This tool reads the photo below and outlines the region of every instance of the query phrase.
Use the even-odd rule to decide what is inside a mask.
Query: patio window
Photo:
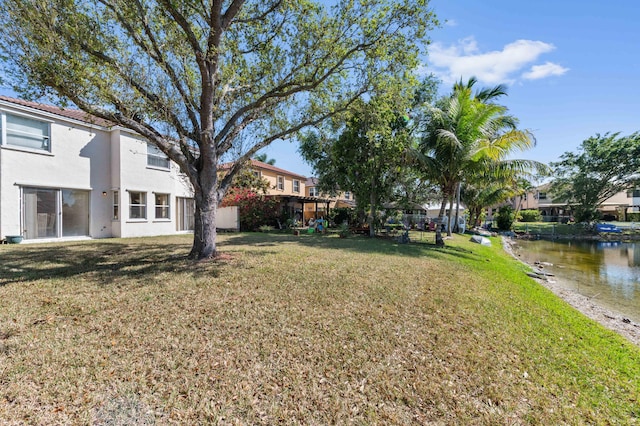
[[[155,219],[170,219],[169,210],[169,194],[163,194],[155,193]]]
[[[129,191],[130,205],[129,204],[130,211],[129,219],[146,219],[146,192],[141,192]]]

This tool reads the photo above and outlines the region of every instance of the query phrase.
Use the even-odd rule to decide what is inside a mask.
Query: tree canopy
[[[640,183],[640,133],[636,133],[626,136],[622,136],[618,133],[607,133],[603,135],[598,134],[583,141],[579,148],[578,153],[566,152],[561,156],[559,162],[551,163],[555,177],[552,182],[551,191],[554,200],[567,203],[572,206],[577,221],[591,221],[599,218],[599,214],[597,208],[600,204],[617,193],[632,188]]]
[[[443,197],[438,220],[442,221],[447,200],[452,204],[453,197],[460,189],[462,183],[489,172],[506,182],[516,170],[523,172],[529,169],[544,168],[542,164],[528,160],[513,160],[507,158],[513,152],[532,147],[535,142],[533,136],[529,131],[517,129],[517,119],[508,113],[508,109],[494,101],[506,94],[506,88],[501,85],[490,88],[484,88],[474,92],[473,88],[477,81],[474,77],[465,83],[459,82],[455,84],[450,95],[438,100],[427,115],[422,139],[413,151],[413,155],[422,171],[425,178],[439,185]],[[448,226],[448,233],[451,234],[452,226]],[[450,210],[449,221],[451,223],[452,210]]]
[[[407,117],[402,112],[402,103],[397,96],[387,94],[374,97],[367,102],[361,101],[353,105],[344,128],[337,138],[324,139],[315,133],[308,135],[302,141],[300,151],[306,161],[310,163],[318,174],[320,188],[326,192],[334,193],[341,189],[353,192],[359,209],[368,212],[368,221],[371,236],[375,233],[374,222],[375,214],[382,202],[388,200],[403,171],[404,156],[409,146],[409,135]]]
[[[45,97],[63,105],[72,104],[91,114],[137,132],[156,146],[178,165],[193,187],[196,206],[194,242],[190,257],[208,258],[216,255],[216,208],[244,161],[275,140],[289,138],[305,127],[316,125],[347,109],[351,103],[381,83],[401,76],[417,65],[417,59],[428,43],[428,31],[436,22],[426,0],[380,0],[362,1],[340,0],[331,5],[307,0],[216,0],[171,2],[164,0],[67,0],[5,0],[0,3],[0,50],[5,74],[18,92],[31,99]],[[218,164],[231,160],[236,162],[229,172],[219,179]]]

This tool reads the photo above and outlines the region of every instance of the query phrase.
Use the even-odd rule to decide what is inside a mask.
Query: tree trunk
[[[373,188],[374,185],[372,183],[372,187],[370,195],[370,207],[368,219],[369,225],[369,236],[373,238],[375,235],[374,223],[375,215],[376,196],[375,192]]]
[[[453,229],[454,232],[459,233],[459,213],[461,194],[461,184],[459,183],[457,184],[456,195],[456,203],[457,201],[455,212],[455,219]]]
[[[217,157],[213,141],[208,141],[208,143],[204,144],[200,151],[202,157],[201,162],[201,167],[194,172],[191,178],[191,182],[194,189],[194,196],[196,205],[194,217],[194,236],[193,245],[188,258],[196,260],[212,259],[217,255],[216,240],[217,234],[216,221],[218,202],[224,192],[219,192],[218,183]],[[205,140],[209,138],[210,132],[206,132]]]
[[[453,212],[454,208],[453,203],[453,196],[452,194],[449,198],[449,203],[450,205],[448,217],[447,236],[452,236],[452,232],[453,224],[452,226],[453,216]]]
[[[191,259],[211,259],[215,257],[217,253],[216,245],[217,231],[216,227],[217,199],[215,196],[209,197],[196,194],[196,205],[194,223],[194,236],[193,245],[189,257]],[[215,194],[215,190],[210,191]]]
[[[446,205],[448,199],[448,195],[445,193],[444,195],[443,193],[443,198],[441,204],[440,210],[438,216],[438,225],[442,224],[443,222]]]

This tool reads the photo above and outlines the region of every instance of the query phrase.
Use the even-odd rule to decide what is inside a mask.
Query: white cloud
[[[447,19],[444,23],[445,26],[451,27],[455,27],[459,24],[456,23],[458,22],[453,19]]]
[[[523,73],[522,76],[523,78],[532,80],[539,79],[551,76],[559,76],[565,74],[569,69],[561,66],[557,64],[551,62],[547,62],[542,65],[535,65],[531,67],[530,71]]]
[[[429,69],[445,82],[450,84],[461,79],[466,80],[473,75],[482,83],[489,84],[514,83],[518,74],[526,67],[537,60],[540,56],[555,49],[554,45],[540,41],[526,40],[518,40],[504,46],[502,50],[481,52],[476,41],[473,37],[468,37],[453,45],[447,46],[436,42],[431,46],[429,54]],[[532,66],[523,78],[541,78],[551,75],[560,75],[569,70],[548,62],[546,65]]]

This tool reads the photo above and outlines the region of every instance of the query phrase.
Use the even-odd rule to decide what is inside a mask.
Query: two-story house
[[[311,203],[305,205],[304,212],[304,218],[307,222],[311,218],[316,218],[326,216],[329,209],[340,208],[355,208],[355,200],[353,194],[349,191],[341,191],[333,197],[321,193],[318,186],[318,178],[314,177],[310,177],[305,181],[306,192],[306,196],[310,198],[323,199],[325,202],[317,206]]]
[[[11,235],[21,236],[26,240],[46,240],[164,235],[192,230],[194,205],[190,186],[173,163],[154,146],[130,131],[82,112],[0,96],[0,238]]]
[[[515,197],[511,201],[514,209],[523,210],[530,209],[539,210],[544,221],[549,221],[553,222],[566,220],[573,215],[571,208],[567,203],[552,199],[549,193],[550,185],[547,183],[534,188],[526,193]],[[624,221],[628,220],[629,213],[637,212],[640,204],[640,198],[634,198],[634,194],[640,195],[640,191],[636,191],[631,190],[617,193],[600,204],[598,208],[605,220],[619,220]]]
[[[307,222],[311,217],[318,218],[326,215],[330,205],[334,208],[335,202],[326,197],[323,197],[312,189],[315,185],[311,187],[307,186],[309,181],[305,176],[283,169],[267,163],[252,159],[250,166],[252,170],[255,174],[268,182],[269,186],[266,196],[276,198],[280,203],[282,215],[300,221]],[[223,169],[228,168],[231,164],[227,164],[220,167]]]

